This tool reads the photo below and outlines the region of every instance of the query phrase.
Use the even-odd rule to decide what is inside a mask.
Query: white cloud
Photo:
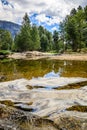
[[[55,26],[56,27],[54,27],[51,29],[52,31],[57,30],[59,29]]]
[[[50,26],[56,24],[58,24],[59,23],[61,19],[60,18],[56,16],[50,17],[46,16],[46,14],[40,14],[36,16],[36,20],[40,23],[45,23]]]
[[[16,22],[18,22],[22,20],[22,16],[23,17],[25,12],[29,13],[29,15],[33,13],[37,13],[38,14],[35,19],[40,23],[44,22],[45,23],[48,25],[51,25],[59,23],[68,13],[69,15],[70,10],[75,7],[76,8],[80,5],[85,6],[83,5],[87,5],[87,0],[37,0],[39,1],[33,0],[8,0],[14,7],[14,9],[10,7],[5,5],[6,6],[2,6],[1,1],[0,2],[0,20],[8,20]],[[46,16],[51,16],[49,17]]]
[[[46,24],[49,20],[48,16],[47,18],[45,14],[40,14],[36,16],[36,20],[38,20],[40,22],[46,22]]]

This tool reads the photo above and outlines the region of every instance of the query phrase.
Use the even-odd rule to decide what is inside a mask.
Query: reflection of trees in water
[[[42,77],[47,74],[50,73],[54,75],[54,76],[75,77],[87,77],[87,62],[75,61],[66,61],[50,60],[43,59],[39,60],[16,60],[8,62],[2,63],[4,62],[0,62],[0,76],[3,75],[4,75],[8,78],[4,80],[11,80],[20,78],[24,78],[31,79],[33,77]]]
[[[87,64],[87,61],[64,61],[64,65],[63,69],[64,69],[62,76],[67,77],[85,77],[83,78],[87,77],[87,66],[86,68]]]
[[[13,75],[16,76],[17,74],[17,70],[15,62],[13,65]]]

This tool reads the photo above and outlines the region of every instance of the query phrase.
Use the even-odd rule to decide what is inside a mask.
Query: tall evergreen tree
[[[31,36],[32,40],[31,38],[32,42],[31,40],[32,43],[31,50],[39,50],[40,48],[40,38],[38,29],[35,24],[34,26],[33,24],[31,32]]]
[[[13,42],[11,34],[9,31],[0,29],[0,50],[11,50]]]
[[[44,33],[41,37],[40,42],[41,40],[41,51],[47,51],[48,50],[48,46],[49,42],[47,37]]]
[[[44,51],[50,51],[52,48],[52,36],[51,32],[50,32],[43,27],[44,26],[40,26],[38,27],[40,39],[41,50]]]
[[[53,44],[52,33],[47,30],[46,29],[46,34],[48,41],[47,47],[47,51],[51,51],[52,49]]]
[[[72,9],[70,13],[70,15],[66,16],[65,20],[62,22],[63,28],[61,28],[65,30],[62,31],[61,29],[61,32],[65,31],[64,32],[63,34],[62,32],[62,36],[64,33],[64,37],[63,35],[64,41],[67,43],[65,44],[71,46],[71,47],[73,51],[81,50],[82,46],[83,48],[85,44],[83,39],[84,39],[86,35],[85,36],[86,32],[85,34],[86,30],[85,32],[87,26],[86,24],[85,17],[86,19],[85,14],[85,13],[82,7],[80,5],[76,11],[76,9]],[[61,33],[59,34],[61,35]]]
[[[83,42],[85,43],[85,47],[87,47],[87,5],[84,9],[84,17],[83,30]]]
[[[73,8],[70,13],[70,16],[74,16],[77,12],[75,8]]]
[[[24,51],[31,50],[32,47],[31,42],[31,27],[29,18],[26,12],[23,18],[22,26],[19,34],[15,37],[15,43],[16,41],[15,45],[16,43],[16,49],[19,51]]]
[[[58,31],[55,30],[53,33],[53,39],[54,49],[58,51],[59,51],[59,44],[58,43],[59,39],[59,35]]]
[[[86,22],[87,20],[87,5],[84,9],[84,14]]]

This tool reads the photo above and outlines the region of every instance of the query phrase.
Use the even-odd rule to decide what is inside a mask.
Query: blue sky
[[[30,18],[32,24],[34,23],[38,25],[42,25],[43,26],[49,30],[52,31],[56,29],[58,29],[59,23],[64,19],[66,15],[70,13],[70,11],[72,8],[76,8],[80,5],[84,6],[83,7],[87,5],[87,0],[37,0],[39,1],[33,0],[0,0],[0,20],[4,20],[11,21],[17,23],[19,23],[19,25],[22,21],[23,15],[24,17],[25,12],[27,12]]]

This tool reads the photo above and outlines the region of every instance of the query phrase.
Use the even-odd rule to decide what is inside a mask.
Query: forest
[[[9,31],[0,29],[0,51],[5,50],[13,51],[14,52],[18,52],[33,51],[35,50],[45,52],[50,52],[52,51],[61,53],[66,52],[79,52],[84,51],[82,52],[87,52],[87,6],[83,8],[80,5],[77,9],[73,8],[70,13],[70,14],[66,16],[64,20],[61,22],[60,22],[58,30],[54,30],[54,32],[51,32],[46,29],[42,26],[38,26],[34,24],[31,24],[31,22],[27,13],[24,15],[21,28],[18,34],[17,33],[14,39],[13,39],[10,32]]]

